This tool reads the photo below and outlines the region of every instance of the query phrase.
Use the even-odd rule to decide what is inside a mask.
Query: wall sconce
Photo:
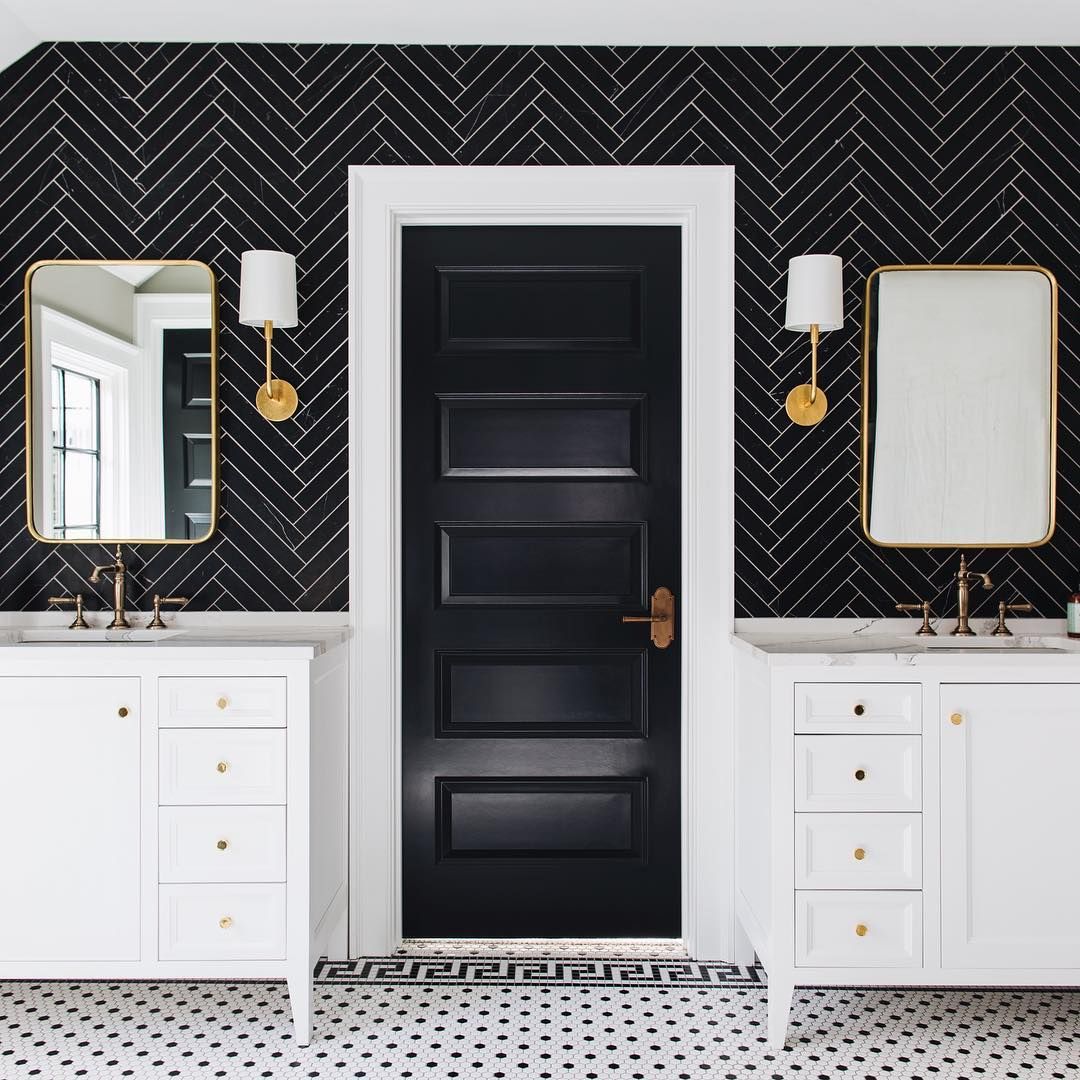
[[[256,408],[267,419],[276,423],[290,418],[297,408],[298,398],[294,387],[286,381],[272,378],[272,337],[274,325],[288,329],[297,325],[297,305],[295,257],[283,252],[268,250],[251,250],[243,253],[241,259],[239,320],[243,325],[263,326],[266,352],[266,376],[256,395]]]
[[[827,410],[827,399],[817,381],[817,351],[820,331],[840,329],[843,323],[842,259],[837,255],[811,254],[791,258],[789,262],[785,329],[810,333],[812,354],[811,382],[793,388],[786,398],[786,411],[792,421],[801,426],[813,426],[820,422]]]

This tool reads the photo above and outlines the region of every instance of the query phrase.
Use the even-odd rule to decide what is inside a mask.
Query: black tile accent
[[[736,600],[742,616],[874,616],[891,614],[895,599],[927,597],[943,606],[956,553],[887,551],[868,545],[858,529],[858,372],[862,282],[875,265],[900,261],[1035,262],[1051,267],[1061,282],[1061,376],[1058,532],[1046,548],[975,554],[1001,587],[978,597],[980,613],[1018,595],[1054,617],[1080,578],[1080,525],[1076,510],[1080,379],[1075,375],[1080,263],[1078,180],[1080,48],[721,48],[231,45],[45,44],[0,74],[0,282],[0,359],[0,518],[5,524],[0,609],[41,609],[48,594],[82,588],[97,551],[36,546],[23,527],[22,272],[33,259],[63,257],[187,257],[207,260],[220,276],[223,517],[215,540],[188,550],[144,545],[133,553],[132,601],[154,590],[189,595],[192,609],[333,611],[347,607],[346,363],[347,164],[733,164],[736,168]],[[299,255],[300,327],[275,335],[280,375],[297,383],[302,405],[295,422],[274,427],[258,419],[250,403],[259,382],[260,336],[236,323],[238,253],[251,246],[281,247]],[[807,343],[780,326],[787,258],[814,249],[844,256],[848,325],[822,339],[822,374],[832,407],[820,428],[795,429],[783,413],[785,392],[806,374]]]

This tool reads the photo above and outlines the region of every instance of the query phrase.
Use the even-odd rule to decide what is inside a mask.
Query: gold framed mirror
[[[863,363],[861,513],[864,533],[873,544],[886,547],[961,548],[1037,547],[1049,541],[1055,528],[1058,285],[1051,271],[1035,265],[924,265],[881,266],[869,275],[866,292]]]
[[[207,541],[216,529],[219,510],[217,287],[212,268],[196,260],[49,260],[31,264],[25,275],[26,493],[28,530],[37,541],[53,544],[195,544]]]

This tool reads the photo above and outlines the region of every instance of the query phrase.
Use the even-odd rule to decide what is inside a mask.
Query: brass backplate
[[[272,396],[267,393],[266,383],[261,383],[256,398],[256,407],[264,418],[273,422],[279,422],[288,419],[295,413],[298,403],[298,396],[291,384],[279,379],[273,379],[271,384]]]
[[[650,637],[654,646],[660,649],[665,649],[673,643],[675,635],[675,597],[669,588],[662,586],[653,591],[651,602],[650,616],[622,616],[622,623],[648,623],[650,627]]]
[[[789,393],[786,400],[786,410],[789,417],[795,424],[802,426],[814,426],[821,421],[827,410],[827,399],[823,390],[819,386],[811,402],[812,388],[808,383],[794,387]]]

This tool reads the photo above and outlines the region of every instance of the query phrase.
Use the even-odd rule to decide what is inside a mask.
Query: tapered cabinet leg
[[[782,1049],[785,1044],[794,989],[793,979],[776,978],[770,973],[767,988],[768,999],[767,1004],[767,1042],[770,1049]]]
[[[744,929],[740,920],[736,916],[734,930],[734,939],[733,944],[734,948],[733,963],[742,967],[752,967],[755,960],[755,951],[750,939]]]
[[[308,1046],[312,1040],[313,1008],[313,991],[312,964],[306,964],[290,971],[287,981],[293,1018],[295,1039],[299,1046]]]

